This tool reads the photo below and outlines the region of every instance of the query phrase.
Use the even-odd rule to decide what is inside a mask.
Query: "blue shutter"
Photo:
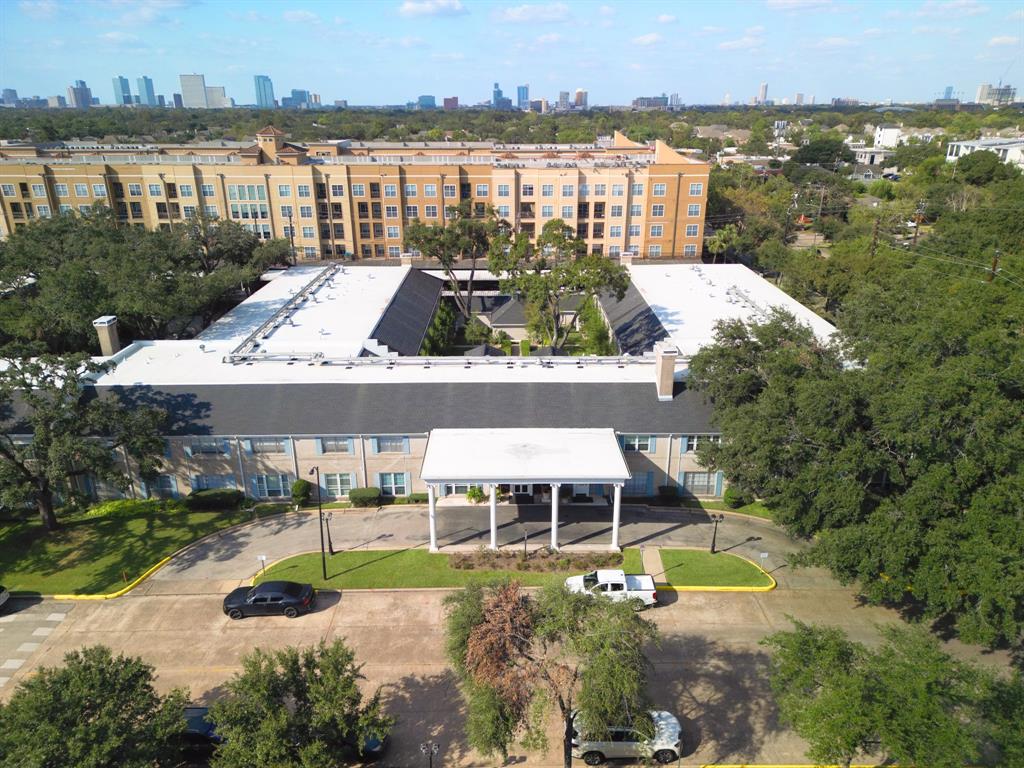
[[[410,441],[408,435],[403,438],[403,453],[408,454],[410,453]]]
[[[200,489],[200,475],[191,475],[190,478],[190,482],[191,490],[195,491]]]
[[[170,440],[164,439],[164,457],[168,459],[172,458],[172,446]]]
[[[290,454],[292,453],[292,440],[288,437],[284,442],[285,453]]]
[[[350,490],[357,488],[357,477],[355,473],[349,473],[349,486]]]
[[[375,473],[375,484],[378,489],[382,489],[381,474],[382,473]]]
[[[183,449],[186,456],[191,458],[193,455],[192,447],[191,444],[185,444]]]
[[[260,498],[259,488],[257,478],[253,477],[250,481],[251,485],[251,489],[253,498]]]
[[[315,453],[319,456],[324,454],[323,446],[323,438],[314,438],[315,449]]]
[[[150,498],[148,486],[144,479],[140,479],[139,482],[140,490],[142,497],[147,499]]]
[[[371,451],[374,455],[379,453],[379,445],[378,438],[372,437],[370,440],[371,447]],[[379,475],[378,478],[379,481]]]
[[[620,449],[624,450],[625,448],[625,439],[624,435],[619,434],[621,435],[616,436],[620,446]]]
[[[354,440],[350,436],[347,440],[347,452],[350,454],[354,454]]]
[[[648,471],[646,474],[646,496],[654,496],[654,475],[653,471]]]
[[[223,454],[230,456],[231,454],[231,447],[230,442],[227,438],[223,438],[221,444],[221,450]]]
[[[179,493],[178,488],[177,477],[173,475],[170,475],[171,487],[171,496],[175,499],[179,498]]]
[[[681,445],[680,453],[686,453],[688,450],[687,443],[688,445],[688,435],[680,435]]]
[[[404,473],[405,482],[405,486],[406,496],[412,492],[411,487],[411,474],[408,472]]]
[[[715,496],[722,496],[723,486],[723,472],[720,471],[716,473],[715,488]]]
[[[653,435],[649,435],[649,453],[655,453],[656,451],[657,438]]]
[[[242,448],[245,454],[249,455],[253,455],[253,444],[251,439],[246,439],[241,441]]]

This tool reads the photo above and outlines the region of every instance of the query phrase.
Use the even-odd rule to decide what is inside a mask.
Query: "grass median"
[[[253,512],[248,510],[204,511],[178,511],[132,516],[90,517],[80,514],[60,519],[61,529],[48,534],[37,520],[4,521],[0,533],[0,583],[13,592],[36,594],[106,594],[122,588],[161,560],[182,547],[206,535],[253,518]]]
[[[744,558],[724,552],[715,553],[699,550],[673,549],[659,549],[664,571],[663,575],[656,575],[656,581],[663,582],[676,587],[771,587],[772,580],[759,568]]]

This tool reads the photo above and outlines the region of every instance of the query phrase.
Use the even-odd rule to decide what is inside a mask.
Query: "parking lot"
[[[0,617],[0,694],[11,687],[11,679],[29,662],[46,641],[59,627],[73,607],[73,603],[18,599],[9,600]]]

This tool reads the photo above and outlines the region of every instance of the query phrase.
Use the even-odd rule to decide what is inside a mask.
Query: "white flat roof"
[[[722,320],[764,321],[773,306],[785,309],[810,328],[821,341],[827,341],[836,331],[834,326],[745,266],[736,264],[709,265],[703,264],[629,265],[631,280],[653,311],[684,358],[689,357],[714,340],[715,325]]]
[[[548,483],[622,483],[631,476],[613,429],[573,429],[521,428],[517,429],[434,429],[430,433],[420,474],[425,482],[472,483],[508,483],[525,482]]]

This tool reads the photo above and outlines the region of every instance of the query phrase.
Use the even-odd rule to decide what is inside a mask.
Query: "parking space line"
[[[3,687],[10,679],[9,677],[0,677],[0,687]]]
[[[33,636],[41,637],[45,637],[51,635],[55,628],[49,627],[40,627],[35,629],[32,633]]]
[[[14,670],[18,669],[25,663],[25,659],[9,659],[0,665],[0,669],[9,669]]]
[[[56,613],[51,613],[46,617],[46,621],[55,621],[59,622],[65,620],[67,613],[58,613],[54,612]]]
[[[22,653],[30,653],[35,651],[40,647],[40,643],[36,642],[25,642],[18,647],[17,652]]]

